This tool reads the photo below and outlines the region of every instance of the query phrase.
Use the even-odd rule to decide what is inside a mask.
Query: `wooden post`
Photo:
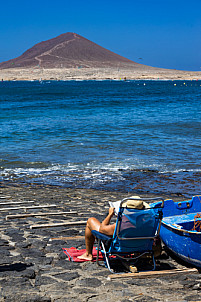
[[[23,210],[30,209],[34,209],[43,208],[56,207],[60,207],[57,205],[39,205],[41,206],[36,206],[24,207],[20,207],[6,208],[1,208],[0,211],[4,211],[15,210],[25,209]]]
[[[179,269],[174,269],[157,271],[153,271],[134,273],[128,273],[116,274],[108,275],[108,280],[120,278],[128,278],[128,277],[144,279],[142,278],[149,278],[162,277],[166,275],[184,274],[191,273],[197,273],[198,271],[198,270],[194,268],[190,269],[181,269],[177,268]]]
[[[54,238],[50,238],[49,241],[60,240],[64,240],[65,241],[70,240],[74,240],[85,239],[85,236],[80,236],[82,235],[78,236],[80,235],[76,236],[68,237],[60,237]]]
[[[27,203],[33,203],[36,201],[22,201],[18,202],[4,202],[0,203],[0,205],[13,205]]]
[[[59,215],[65,215],[78,214],[78,212],[74,211],[70,211],[72,212],[57,212],[41,213],[37,213],[25,214],[9,215],[6,216],[6,220],[10,219],[23,218],[31,217],[40,216],[44,216]]]
[[[81,225],[86,225],[87,221],[70,221],[68,222],[60,223],[46,224],[42,224],[38,225],[40,224],[32,225],[31,224],[30,229],[42,228],[53,227],[66,226]]]

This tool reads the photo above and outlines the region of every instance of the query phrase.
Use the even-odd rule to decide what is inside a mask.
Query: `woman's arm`
[[[109,208],[109,213],[105,219],[103,221],[100,226],[99,231],[100,232],[106,235],[110,235],[109,236],[113,235],[115,228],[115,224],[109,225],[110,222],[112,217],[113,217],[114,213],[114,208]]]

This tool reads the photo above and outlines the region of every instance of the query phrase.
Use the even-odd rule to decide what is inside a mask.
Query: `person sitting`
[[[80,259],[92,261],[93,257],[92,252],[95,239],[95,238],[92,233],[92,230],[95,230],[109,236],[112,236],[114,232],[116,223],[110,224],[111,218],[113,217],[115,208],[111,207],[110,206],[109,211],[109,212],[107,216],[103,221],[102,223],[97,219],[93,217],[89,218],[86,225],[85,232],[85,238],[86,252],[82,255],[77,257]],[[130,208],[141,209],[149,208],[148,204],[140,200],[136,200],[130,199],[128,200],[122,204],[122,207],[126,207]]]
[[[95,239],[91,231],[94,230],[98,231],[106,235],[111,236],[113,235],[115,228],[116,223],[112,224],[110,224],[111,218],[113,217],[114,213],[114,208],[110,207],[109,210],[109,212],[107,216],[102,222],[102,223],[97,219],[93,217],[89,218],[86,225],[85,232],[85,238],[86,252],[82,255],[77,257],[80,259],[92,261],[93,259],[93,257],[92,252]]]

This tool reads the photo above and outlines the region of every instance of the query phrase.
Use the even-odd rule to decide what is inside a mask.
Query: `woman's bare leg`
[[[91,231],[94,230],[99,231],[100,226],[101,224],[96,218],[92,217],[88,219],[86,226],[85,232],[85,236],[86,252],[82,255],[78,257],[80,259],[93,260],[92,249],[93,251],[93,246],[95,239]]]

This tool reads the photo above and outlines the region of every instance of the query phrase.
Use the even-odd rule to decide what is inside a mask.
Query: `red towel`
[[[88,260],[76,258],[79,256],[80,256],[86,252],[86,249],[83,249],[79,250],[74,247],[70,247],[72,248],[63,248],[63,252],[68,256],[68,260],[70,261],[77,262],[83,262],[88,261]],[[96,261],[97,254],[97,250],[94,246],[92,253],[93,257],[93,261]],[[99,252],[99,260],[103,260],[103,257],[100,251]]]

